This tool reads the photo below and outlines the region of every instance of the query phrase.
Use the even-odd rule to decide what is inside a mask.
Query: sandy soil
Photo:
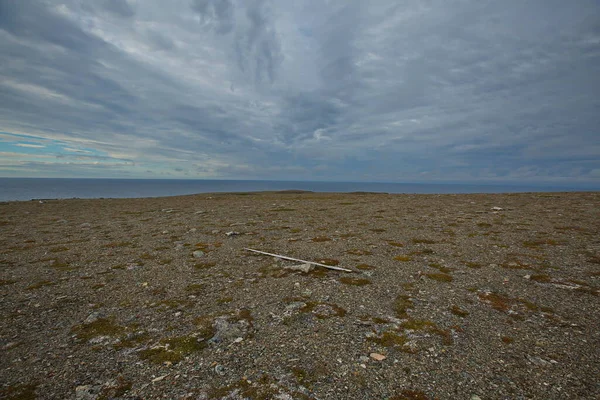
[[[149,199],[53,200],[0,203],[1,399],[243,399],[600,399],[600,233],[600,193],[554,193],[491,195],[318,194],[316,193],[213,194]],[[352,269],[353,274],[317,268],[307,273],[286,269],[296,263],[250,253],[246,247]]]

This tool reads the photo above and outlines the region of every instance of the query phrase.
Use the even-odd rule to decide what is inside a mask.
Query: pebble
[[[200,250],[197,250],[192,253],[192,254],[194,258],[199,258],[203,257],[205,253],[204,252]]]
[[[221,376],[225,375],[226,370],[225,367],[219,364],[217,364],[214,368],[215,373],[216,373]]]
[[[167,375],[164,375],[157,377],[153,379],[152,380],[153,384],[155,382],[158,382],[162,380],[168,376],[170,374],[165,374]]]
[[[481,399],[478,395],[474,394],[472,396],[471,394],[470,400],[481,400]]]
[[[382,361],[386,359],[387,357],[385,355],[377,353],[371,353],[370,356],[373,359],[377,361]]]
[[[75,400],[96,400],[98,397],[100,389],[98,386],[86,385],[76,386],[75,393]]]
[[[365,363],[369,361],[369,357],[365,356],[360,356],[359,358],[360,362]]]
[[[84,320],[83,324],[87,325],[96,322],[101,316],[99,312],[92,312],[92,313],[88,315],[88,317]]]

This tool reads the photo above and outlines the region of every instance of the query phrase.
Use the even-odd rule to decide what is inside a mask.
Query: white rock
[[[290,270],[299,271],[300,271],[304,273],[308,273],[314,269],[314,265],[306,263],[302,264],[289,266],[285,266],[282,268]]]

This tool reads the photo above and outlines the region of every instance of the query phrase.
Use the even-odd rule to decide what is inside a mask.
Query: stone
[[[359,360],[361,363],[365,363],[369,361],[369,357],[365,356],[361,356],[360,355]]]
[[[470,396],[470,400],[481,400],[481,399],[478,395],[474,394]]]
[[[491,210],[494,211],[503,211],[503,208],[495,206],[496,207],[492,207]]]
[[[246,336],[250,328],[250,324],[247,320],[243,319],[237,321],[233,321],[228,317],[219,317],[214,320],[213,326],[215,333],[213,337],[208,341],[212,343],[233,342],[239,338],[242,338]]]
[[[192,253],[192,254],[194,258],[200,258],[204,256],[205,254],[204,252],[200,250],[197,250]]]
[[[526,355],[527,359],[533,364],[539,366],[550,366],[553,364],[552,363],[546,360],[545,360],[538,356],[536,356]]]
[[[229,231],[231,232],[226,232],[225,235],[229,237],[234,236],[240,235],[240,233],[235,231]]]
[[[221,376],[225,375],[226,371],[225,367],[219,364],[217,364],[214,368],[215,373]]]
[[[167,375],[164,375],[157,377],[153,379],[152,380],[153,384],[155,382],[158,382],[162,380],[168,376],[170,374],[165,374]]]
[[[314,265],[306,263],[303,264],[287,266],[283,266],[283,268],[288,270],[299,271],[305,273],[312,271],[315,267]]]
[[[377,353],[371,353],[370,356],[373,359],[377,361],[382,361],[386,359],[387,357],[384,355]]]
[[[86,325],[91,324],[95,322],[100,318],[101,318],[101,314],[98,312],[92,312],[92,313],[88,315],[88,317],[82,323]]]
[[[95,400],[98,398],[100,391],[100,387],[91,385],[82,385],[76,387],[75,392],[75,400]]]

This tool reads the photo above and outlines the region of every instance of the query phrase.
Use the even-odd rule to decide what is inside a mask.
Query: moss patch
[[[403,262],[407,262],[412,261],[412,257],[408,255],[399,255],[395,257],[394,256],[394,260]]]
[[[43,281],[39,281],[31,285],[26,288],[28,290],[33,290],[41,288],[41,287],[55,285],[56,283],[51,281],[45,280],[41,280]]]
[[[465,310],[461,309],[459,306],[455,305],[453,305],[450,309],[450,310],[452,313],[453,314],[463,318],[469,315],[469,313]]]
[[[5,386],[0,389],[0,398],[10,400],[34,400],[38,398],[35,393],[37,386],[36,384],[17,384],[15,385],[11,385]]]
[[[143,350],[139,352],[140,358],[156,364],[162,364],[168,362],[175,364],[179,362],[192,353],[200,351],[206,347],[207,345],[205,340],[200,340],[196,337],[192,336],[179,336],[161,340],[160,342],[162,346]]]
[[[398,295],[394,303],[394,309],[395,313],[398,318],[408,318],[408,310],[414,307],[414,304],[408,295]]]
[[[443,273],[429,273],[424,276],[426,276],[430,279],[442,282],[452,282],[454,278],[450,275]]]
[[[111,317],[107,318],[100,318],[93,322],[88,324],[75,325],[71,330],[78,338],[86,341],[99,336],[118,336],[124,332],[125,328],[115,323],[115,317]]]

